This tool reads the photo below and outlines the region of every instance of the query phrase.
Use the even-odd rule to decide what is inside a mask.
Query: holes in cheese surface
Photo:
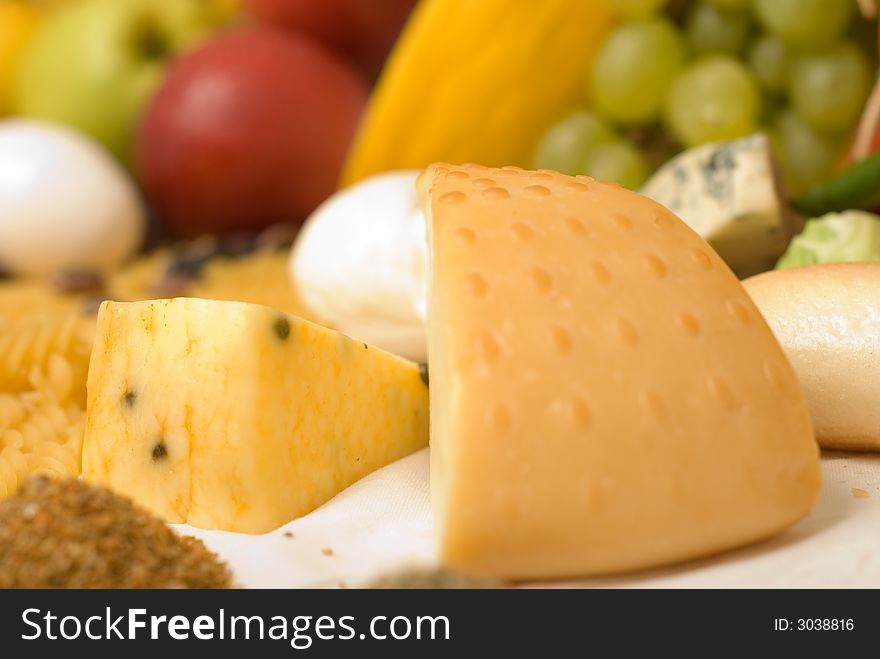
[[[472,245],[476,243],[477,239],[475,232],[471,229],[466,227],[459,227],[455,233],[457,240],[464,245]]]
[[[580,430],[586,430],[590,424],[591,416],[589,408],[587,404],[582,398],[576,396],[569,398],[557,398],[551,404],[550,408],[551,416],[555,419],[556,424],[568,428],[572,428]]]
[[[643,259],[645,266],[650,274],[658,278],[664,278],[667,274],[667,268],[665,262],[657,255],[649,252],[644,255]]]
[[[642,405],[655,420],[663,420],[667,417],[666,408],[662,398],[657,392],[652,389],[645,389],[641,395],[641,401]]]
[[[515,222],[511,228],[514,238],[519,241],[526,242],[530,240],[534,237],[534,231],[530,226],[522,222]]]
[[[440,203],[449,204],[458,204],[463,202],[467,199],[466,195],[462,192],[450,192],[440,198]]]
[[[280,341],[285,341],[289,338],[291,329],[289,320],[284,316],[279,316],[272,322],[272,328]]]
[[[544,267],[537,266],[530,268],[529,275],[529,280],[536,291],[540,293],[546,293],[551,290],[553,283],[552,277]]]
[[[167,448],[165,444],[162,440],[158,440],[154,445],[151,452],[151,458],[154,463],[158,463],[164,461],[168,456],[168,452]]]
[[[565,189],[569,191],[582,192],[589,192],[589,187],[583,183],[576,181],[570,181],[565,184]]]
[[[729,315],[743,325],[747,325],[750,321],[749,313],[748,310],[741,300],[734,299],[728,299],[725,303],[725,309]]]
[[[690,257],[699,268],[706,270],[711,270],[713,267],[712,259],[703,249],[693,248],[689,250]]]
[[[737,403],[736,399],[730,387],[722,377],[713,375],[708,378],[707,383],[708,389],[712,397],[722,404],[726,408],[731,410],[735,408]]]
[[[624,344],[628,346],[635,346],[639,340],[639,335],[633,324],[625,318],[618,318],[616,322],[616,330],[619,340]]]
[[[448,179],[429,167],[418,182],[429,225],[431,271],[429,295],[429,362],[431,366],[432,497],[439,555],[444,565],[467,572],[509,579],[569,577],[645,568],[716,552],[769,536],[807,514],[819,491],[818,453],[802,394],[782,352],[734,276],[703,241],[666,208],[636,193],[582,176],[469,165],[467,179]],[[453,206],[440,201],[456,191],[467,197]],[[500,183],[480,190],[472,182],[483,179]]]
[[[524,193],[531,196],[536,197],[543,197],[548,196],[552,193],[548,188],[542,185],[529,185],[524,188]]]
[[[568,229],[573,235],[578,236],[582,236],[586,235],[587,231],[585,226],[583,222],[577,218],[569,217],[564,220],[566,225]]]
[[[491,408],[490,407],[488,418],[491,429],[503,433],[509,430],[511,423],[509,411],[505,405],[500,403]]]
[[[552,326],[550,330],[552,339],[552,345],[555,352],[561,355],[567,355],[573,350],[573,342],[570,333],[565,329],[559,326]]]
[[[505,188],[501,187],[492,187],[484,190],[482,196],[487,199],[496,200],[500,200],[509,198],[509,192]]]
[[[774,361],[766,360],[762,367],[764,376],[769,384],[770,384],[775,388],[782,388],[784,384],[784,378],[783,369]]]
[[[685,333],[690,336],[695,337],[699,335],[700,331],[699,323],[693,315],[689,313],[676,314],[675,321],[678,327]]]
[[[620,229],[624,231],[628,231],[633,228],[633,224],[631,220],[624,214],[620,212],[612,212],[610,216],[614,224]]]
[[[496,361],[500,356],[501,350],[497,341],[491,332],[486,331],[478,334],[474,339],[475,353],[475,357],[478,362],[482,364],[489,364]]]
[[[602,285],[606,285],[610,283],[612,279],[611,275],[606,266],[602,263],[598,261],[593,261],[590,265],[594,279],[598,283]]]
[[[466,292],[470,295],[477,298],[482,298],[486,296],[488,287],[483,276],[478,273],[470,273],[466,275],[464,280]]]
[[[662,228],[673,228],[676,224],[676,219],[669,213],[659,209],[654,211],[653,216],[654,224]]]

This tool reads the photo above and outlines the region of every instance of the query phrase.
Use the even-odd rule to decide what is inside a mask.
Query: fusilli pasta
[[[47,281],[39,279],[17,279],[0,281],[0,319],[23,318],[32,315],[70,313],[80,308],[82,304],[82,296],[73,294],[61,294]]]
[[[79,399],[85,403],[84,389],[90,353],[94,338],[95,320],[75,312],[33,315],[14,320],[0,316],[0,392],[13,393],[25,391],[30,385],[29,377],[33,368],[46,369],[51,355],[56,354],[63,356],[73,368],[71,376],[76,383],[81,383],[83,389],[79,394]]]
[[[74,476],[80,473],[81,456],[85,417],[85,409],[80,397],[85,383],[76,381],[73,363],[60,353],[50,353],[42,364],[36,364],[30,370],[28,378],[29,389],[23,392],[0,394],[0,497],[13,493],[28,474],[45,473],[68,476]]]

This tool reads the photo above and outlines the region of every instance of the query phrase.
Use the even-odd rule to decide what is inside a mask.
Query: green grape
[[[719,9],[728,10],[746,10],[750,8],[752,0],[704,0],[706,4],[713,6]]]
[[[634,146],[623,140],[616,140],[595,146],[585,158],[583,172],[588,175],[600,180],[608,180],[616,182],[629,189],[637,189],[646,181],[649,174],[649,166],[643,154]]]
[[[764,126],[769,125],[775,122],[776,118],[782,110],[787,108],[786,100],[779,95],[769,94],[764,94],[761,100],[761,110],[758,119],[759,126]]]
[[[859,48],[850,42],[842,42],[820,52],[802,55],[794,60],[790,68],[788,91],[793,108],[817,130],[832,131],[842,131],[853,126],[857,121],[871,86],[871,75],[867,58]]]
[[[807,48],[818,47],[832,43],[840,37],[848,26],[855,3],[851,0],[754,0],[754,7],[758,18],[764,29],[791,45]]]
[[[549,128],[540,140],[534,154],[533,163],[536,169],[551,169],[570,175],[581,174],[584,157],[595,145],[617,139],[612,130],[593,113],[583,110],[576,110]]]
[[[840,149],[840,139],[817,132],[795,112],[789,108],[779,112],[770,132],[771,139],[780,162],[784,180],[794,194],[799,194],[822,182],[830,173]]]
[[[878,45],[878,26],[876,20],[868,20],[857,14],[855,20],[853,20],[848,31],[844,38],[850,40],[858,46],[863,52],[872,54],[877,53]]]
[[[686,36],[691,49],[697,55],[716,52],[722,53],[735,54],[741,51],[748,36],[751,26],[751,18],[747,13],[719,9],[711,5],[705,4],[696,4],[688,14],[685,27]]]
[[[740,137],[755,131],[761,101],[757,83],[747,69],[739,61],[727,56],[715,55],[695,61],[679,74],[673,82],[666,100],[665,119],[672,132],[687,146],[695,146],[703,143]]]
[[[756,78],[765,90],[772,93],[778,93],[783,91],[786,85],[789,65],[789,59],[785,45],[779,38],[765,34],[757,38],[749,48],[747,57],[749,65]]]
[[[660,12],[667,0],[610,0],[610,4],[612,8],[618,16],[625,20],[640,20],[654,15]]]
[[[612,121],[627,125],[644,125],[657,118],[660,113],[665,95],[671,81],[682,65],[683,55],[682,40],[674,25],[664,17],[620,25],[608,37],[593,61],[588,81],[589,95],[594,101],[598,112]]]

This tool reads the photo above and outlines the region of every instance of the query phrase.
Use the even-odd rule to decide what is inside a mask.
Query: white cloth
[[[269,534],[256,536],[178,527],[183,532],[199,537],[230,564],[241,586],[259,588],[358,587],[380,575],[409,566],[436,564],[430,507],[428,453],[426,449],[366,477],[317,510]],[[556,587],[741,588],[838,588],[880,587],[880,454],[827,453],[822,460],[823,487],[820,501],[808,517],[784,533],[767,541],[711,558],[642,573],[564,583],[538,584]]]

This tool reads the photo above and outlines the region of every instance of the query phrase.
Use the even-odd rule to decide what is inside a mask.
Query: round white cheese
[[[68,269],[107,270],[119,264],[136,250],[142,239],[145,227],[145,217],[137,190],[123,169],[97,144],[69,129],[42,121],[26,120],[0,121],[0,267],[14,274],[29,275],[49,274]]]
[[[350,336],[416,361],[426,361],[426,284],[427,256],[425,218],[418,204],[415,183],[418,171],[408,170],[379,174],[338,192],[312,214],[301,231],[292,251],[290,269],[293,282],[303,300],[315,314]]]

